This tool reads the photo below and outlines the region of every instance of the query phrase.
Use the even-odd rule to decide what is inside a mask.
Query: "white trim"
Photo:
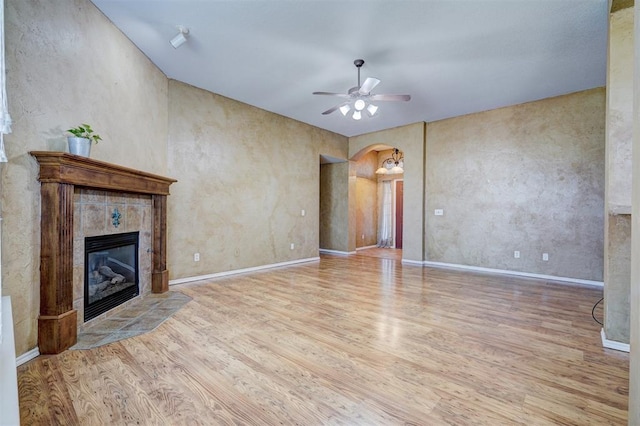
[[[407,259],[402,259],[401,262],[403,264],[415,265],[424,266],[424,262],[422,261],[413,260]]]
[[[468,270],[478,272],[482,272],[503,275],[509,275],[555,281],[591,286],[603,288],[605,284],[601,281],[595,281],[573,278],[548,275],[498,269],[480,267],[464,265],[444,263],[439,262],[423,261],[424,266],[439,268]]]
[[[606,348],[612,349],[629,353],[630,351],[630,344],[620,342],[606,339],[606,333],[602,327],[601,332],[602,346]]]
[[[297,260],[282,262],[274,264],[264,265],[222,272],[210,274],[170,280],[168,285],[174,285],[203,280],[222,277],[239,274],[286,266],[304,263],[319,261],[320,257],[316,257],[312,258],[300,259]]]
[[[39,348],[35,348],[21,355],[16,358],[16,365],[19,366],[40,356]]]
[[[360,250],[364,250],[369,249],[376,248],[379,246],[375,245],[369,245],[371,246],[367,246],[356,248],[356,252]]]
[[[15,351],[13,322],[11,300],[9,296],[3,296],[0,303],[4,305],[2,313],[3,317],[4,337],[4,342],[0,347],[0,395],[3,395],[0,399],[0,425],[18,425],[20,421],[16,363],[14,362],[15,356]]]
[[[325,249],[319,249],[319,252],[323,254],[328,254],[341,255],[348,256],[346,255],[356,254],[356,251],[350,252],[333,250]]]

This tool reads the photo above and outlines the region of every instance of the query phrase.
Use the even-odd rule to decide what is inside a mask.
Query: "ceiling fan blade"
[[[351,97],[347,94],[342,93],[324,92],[314,92],[311,94],[316,95],[322,95],[335,96],[345,98],[349,98]]]
[[[380,82],[380,80],[376,78],[368,77],[364,82],[360,88],[358,92],[363,95],[369,94]]]
[[[372,95],[368,98],[372,101],[408,101],[412,98],[411,97],[410,95],[405,95],[383,94],[378,94],[376,95]]]
[[[340,104],[339,104],[327,110],[322,113],[323,115],[327,115],[332,113],[337,110],[344,105],[346,105],[350,102],[345,102]]]

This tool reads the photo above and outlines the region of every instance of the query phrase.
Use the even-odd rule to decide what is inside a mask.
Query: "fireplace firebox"
[[[139,271],[138,258],[139,232],[124,233],[98,236],[85,238],[85,252],[84,315],[84,322],[88,321],[113,308],[139,295]]]

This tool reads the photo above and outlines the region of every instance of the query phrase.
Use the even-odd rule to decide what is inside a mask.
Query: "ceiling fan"
[[[353,64],[357,67],[358,75],[358,85],[349,89],[347,93],[317,92],[313,92],[314,95],[322,95],[335,96],[346,100],[323,112],[322,115],[328,115],[339,109],[345,117],[352,110],[352,118],[356,120],[361,120],[363,110],[370,116],[374,116],[377,111],[378,107],[370,102],[387,101],[410,101],[411,95],[379,94],[372,94],[371,92],[380,82],[380,79],[369,77],[361,85],[360,81],[360,69],[363,65],[365,61],[361,59],[356,59]]]

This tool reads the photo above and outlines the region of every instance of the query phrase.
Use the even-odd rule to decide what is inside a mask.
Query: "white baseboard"
[[[23,364],[40,356],[39,349],[37,347],[21,355],[16,358],[16,365],[19,366]]]
[[[313,258],[308,258],[289,261],[272,264],[246,268],[210,274],[177,279],[169,281],[169,285],[176,285],[190,282],[210,279],[245,273],[287,266],[304,263],[319,261],[319,257],[315,257]]]
[[[379,246],[375,245],[371,245],[369,246],[357,247],[356,250],[356,252],[360,250],[364,250],[369,249],[376,248]]]
[[[424,266],[424,262],[422,261],[413,260],[407,259],[402,259],[401,263],[403,264],[414,265]]]
[[[351,252],[341,251],[326,249],[319,249],[319,252],[323,254],[343,255],[345,256],[353,254],[356,254],[356,251]]]
[[[630,351],[630,344],[620,342],[606,339],[606,334],[604,330],[604,329],[601,329],[601,335],[602,343],[603,347],[629,353]]]
[[[546,280],[551,281],[555,281],[603,288],[605,284],[601,281],[595,281],[573,278],[548,275],[522,272],[516,271],[497,269],[472,266],[444,263],[439,262],[423,261],[424,266],[439,268],[465,270],[495,274],[516,276]]]

